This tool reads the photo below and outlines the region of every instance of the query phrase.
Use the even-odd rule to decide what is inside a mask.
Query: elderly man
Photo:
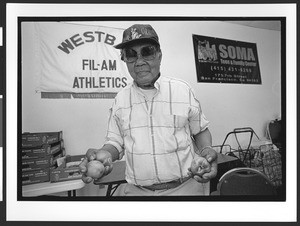
[[[81,163],[80,167],[83,174],[82,180],[87,184],[93,180],[87,173],[87,163],[92,160],[99,160],[105,166],[104,176],[112,171],[112,162],[124,157],[126,162],[126,179],[127,183],[120,195],[135,196],[162,195],[206,195],[204,185],[217,174],[216,152],[211,147],[212,141],[211,134],[208,128],[209,124],[191,87],[185,81],[161,75],[160,68],[162,57],[158,35],[151,25],[135,24],[124,31],[122,42],[114,47],[121,50],[121,58],[126,64],[129,72],[134,81],[119,92],[116,97],[110,112],[106,141],[101,149],[88,149],[85,160]]]

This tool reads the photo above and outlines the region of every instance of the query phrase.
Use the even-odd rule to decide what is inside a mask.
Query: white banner
[[[113,98],[119,90],[126,86],[131,79],[125,64],[120,58],[120,51],[112,47],[122,41],[123,29],[119,29],[100,26],[87,25],[59,22],[39,22],[35,24],[37,39],[37,55],[39,62],[39,84],[37,90],[41,92],[43,98],[71,98],[72,95],[75,98]]]

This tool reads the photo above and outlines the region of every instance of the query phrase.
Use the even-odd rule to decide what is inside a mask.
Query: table
[[[112,196],[120,184],[125,183],[127,183],[125,179],[125,171],[126,165],[125,161],[118,161],[113,163],[113,169],[111,173],[104,177],[97,180],[94,180],[94,184],[97,185],[101,186],[106,185],[108,186],[106,194],[106,196]],[[237,158],[230,156],[218,153],[218,160],[217,158],[218,165],[218,172],[217,176],[210,181],[210,190],[212,191],[216,190],[217,184],[220,177],[227,171],[233,168],[237,167],[241,167],[243,166],[240,160]]]
[[[61,192],[68,191],[68,196],[70,197],[72,196],[72,192],[70,191],[73,191],[73,196],[77,196],[76,195],[76,190],[85,187],[85,183],[80,179],[76,179],[78,180],[73,180],[57,182],[54,183],[48,182],[34,184],[22,186],[22,193],[23,197],[28,197],[45,195],[55,193]]]

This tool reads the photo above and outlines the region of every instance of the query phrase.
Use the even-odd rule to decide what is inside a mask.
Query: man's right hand
[[[88,149],[88,152],[87,150],[86,155],[83,161],[80,163],[79,168],[82,174],[82,181],[85,183],[89,183],[93,181],[94,180],[90,177],[86,175],[87,171],[87,165],[89,161],[96,160],[100,161],[104,166],[105,168],[104,173],[102,177],[108,174],[112,171],[113,167],[112,160],[112,155],[108,151],[101,149]]]

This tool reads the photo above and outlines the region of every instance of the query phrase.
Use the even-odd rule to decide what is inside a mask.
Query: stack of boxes
[[[57,159],[65,156],[65,152],[64,148],[62,135],[62,131],[57,132],[37,133],[23,133],[22,136],[22,185],[26,185],[33,184],[50,181],[50,171],[57,167]]]

